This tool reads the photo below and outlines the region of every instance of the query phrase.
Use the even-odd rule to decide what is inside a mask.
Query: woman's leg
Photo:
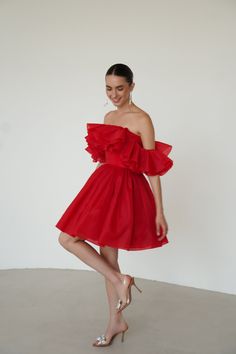
[[[109,320],[107,328],[105,333],[104,333],[108,341],[109,341],[113,334],[127,329],[128,325],[123,316],[121,311],[118,314],[115,308],[118,301],[118,295],[116,289],[110,280],[105,278],[105,283],[106,289],[109,308]],[[100,253],[103,258],[109,263],[111,267],[120,272],[120,268],[118,262],[118,249],[113,248],[106,246],[104,247],[100,247]]]
[[[127,287],[123,285],[124,275],[117,269],[111,266],[104,257],[99,254],[95,249],[86,242],[78,237],[73,237],[63,232],[61,232],[58,239],[60,244],[67,250],[79,258],[85,263],[100,273],[108,280],[112,283],[116,290],[119,297],[122,301],[122,303],[126,303],[128,295],[127,291]]]

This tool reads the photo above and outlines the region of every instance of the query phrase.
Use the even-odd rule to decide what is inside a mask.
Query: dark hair
[[[110,75],[114,75],[118,76],[125,77],[126,80],[129,84],[130,86],[133,82],[133,73],[131,69],[126,65],[124,64],[119,63],[111,66],[107,71],[105,76]]]

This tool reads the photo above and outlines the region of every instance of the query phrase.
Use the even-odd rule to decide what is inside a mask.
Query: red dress
[[[156,211],[154,196],[148,181],[144,175],[163,175],[172,167],[173,162],[168,156],[173,146],[155,140],[155,149],[144,149],[140,136],[132,132],[128,128],[115,125],[99,123],[87,123],[86,150],[90,154],[93,161],[103,163],[90,176],[82,188],[61,217],[55,226],[62,231],[73,237],[79,237],[100,246],[108,246],[129,251],[149,249],[162,246],[170,241],[166,237],[160,241],[157,236],[155,223]]]

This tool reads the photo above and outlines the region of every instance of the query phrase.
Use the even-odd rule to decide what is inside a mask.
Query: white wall
[[[235,253],[235,101],[235,2],[231,1],[118,1],[51,1],[10,0],[0,2],[1,63],[0,146],[1,172],[0,176],[1,194],[1,268],[28,268],[41,267],[91,269],[61,247],[57,240],[59,231],[54,226],[65,209],[79,191],[96,166],[85,149],[86,122],[102,122],[103,116],[112,106],[103,107],[106,100],[104,74],[113,63],[122,62],[128,64],[134,72],[136,85],[133,95],[134,102],[150,114],[156,129],[156,138],[174,145],[171,155],[174,161],[174,168],[161,178],[165,211],[169,227],[169,244],[162,248],[135,252],[120,251],[121,271],[145,278],[236,294],[236,283],[233,274],[236,266]]]

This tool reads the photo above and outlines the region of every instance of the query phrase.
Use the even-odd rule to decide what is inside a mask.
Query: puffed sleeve
[[[134,142],[130,141],[123,150],[123,160],[127,167],[128,167],[134,171],[139,173],[143,173],[150,176],[158,175],[163,176],[173,165],[173,161],[168,156],[171,150],[172,150],[172,146],[166,143],[159,141],[155,141],[155,149],[146,149],[137,142],[138,141]]]

